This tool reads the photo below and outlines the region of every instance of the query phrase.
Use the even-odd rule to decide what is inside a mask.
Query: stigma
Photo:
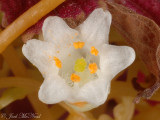
[[[84,58],[79,58],[81,59],[77,59],[75,63],[74,70],[77,72],[83,72],[85,70],[87,63]]]

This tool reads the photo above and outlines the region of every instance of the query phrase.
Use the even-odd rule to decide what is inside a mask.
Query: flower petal
[[[65,82],[66,81],[57,75],[53,76],[54,75],[49,75],[44,81],[40,88],[39,93],[38,95],[40,100],[45,103],[48,104],[53,104],[63,101],[68,97],[70,93],[70,89]]]
[[[26,58],[34,65],[38,68],[41,73],[45,73],[46,74],[48,72],[57,73],[58,70],[57,69],[55,66],[54,62],[50,60],[49,56],[52,56],[57,53],[55,53],[54,45],[47,42],[42,41],[34,39],[33,40],[29,40],[26,44],[23,45],[22,50],[23,53]]]
[[[99,78],[96,80],[92,81],[88,83],[82,87],[77,95],[78,98],[79,96],[79,99],[83,99],[82,100],[87,102],[91,104],[92,106],[96,107],[104,103],[106,100],[110,91],[110,83],[111,79],[110,77],[106,78],[108,77],[104,74],[104,76],[101,72],[99,76],[98,74]]]
[[[96,9],[89,15],[89,16],[78,28],[78,30],[79,28],[83,39],[89,41],[87,42],[92,42],[96,44],[108,43],[108,37],[110,28],[111,20],[111,13],[110,15],[109,11],[103,11],[103,9],[102,8]]]
[[[67,102],[70,103],[83,102],[87,102],[88,104],[89,105],[82,107],[84,108],[79,108],[80,111],[86,111],[92,108],[94,108],[104,103],[106,100],[110,91],[110,83],[112,78],[109,76],[108,78],[106,74],[102,74],[99,70],[97,74],[98,75],[98,79],[90,81],[83,86],[76,89],[76,88],[72,90],[71,96],[66,99]],[[78,109],[77,107],[76,109]]]
[[[50,42],[61,45],[64,45],[66,42],[70,42],[77,33],[78,35],[78,31],[76,31],[76,30],[69,27],[62,18],[55,16],[51,16],[53,17],[49,17],[44,21],[42,29],[43,33],[44,40]]]
[[[81,89],[79,92],[78,96],[85,101],[86,101],[95,107],[96,107],[104,103],[105,102],[110,91],[110,85],[109,81],[107,84],[107,80],[102,82],[101,80],[101,82],[97,79],[96,81],[92,82],[91,82],[87,84],[83,87]]]
[[[103,45],[100,53],[100,66],[101,72],[102,70],[105,74],[109,74],[107,75],[112,77],[112,78],[121,71],[127,67],[131,64],[132,64],[135,59],[135,53],[133,49],[133,48],[125,46],[121,46],[107,45]]]

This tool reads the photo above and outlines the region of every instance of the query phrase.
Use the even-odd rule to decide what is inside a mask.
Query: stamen
[[[84,58],[79,58],[81,59],[77,59],[75,63],[74,70],[77,72],[83,72],[85,69],[87,64]]]
[[[73,82],[80,82],[80,77],[77,75],[73,73],[72,74],[70,78]]]
[[[79,107],[83,107],[87,104],[89,103],[85,102],[77,102],[75,103],[71,103],[71,104],[76,106]]]
[[[60,60],[56,57],[54,57],[55,65],[59,68],[63,67],[62,66],[62,64]]]
[[[83,42],[77,41],[79,42],[74,42],[73,45],[75,48],[75,49],[82,48],[84,48],[82,47],[86,44]]]
[[[91,54],[95,55],[96,56],[97,56],[99,51],[93,46],[91,48]]]
[[[92,63],[88,65],[90,66],[88,67],[90,71],[91,74],[97,73],[96,72],[98,68],[96,63]]]

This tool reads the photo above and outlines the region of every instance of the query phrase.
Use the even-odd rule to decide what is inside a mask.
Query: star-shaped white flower
[[[48,17],[44,22],[42,30],[43,32],[44,41],[34,39],[30,40],[24,45],[22,50],[27,59],[35,65],[43,75],[44,81],[40,88],[39,93],[39,99],[45,103],[50,104],[60,103],[58,102],[64,101],[71,106],[76,109],[81,111],[85,111],[96,107],[104,103],[110,91],[110,85],[111,81],[116,74],[127,67],[133,62],[135,58],[135,54],[134,50],[130,47],[124,46],[116,46],[108,44],[108,37],[110,28],[111,20],[111,15],[108,11],[104,11],[100,7],[99,9],[95,9],[85,21],[75,29],[70,28],[63,20],[62,18],[54,16],[52,17]]]

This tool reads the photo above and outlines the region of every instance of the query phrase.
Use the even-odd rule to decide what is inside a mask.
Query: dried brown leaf
[[[136,103],[139,102],[139,101],[141,97],[149,99],[147,98],[149,98],[153,95],[155,91],[157,91],[160,86],[159,79],[159,69],[157,64],[156,53],[158,46],[160,42],[160,29],[158,25],[152,20],[148,18],[138,14],[121,5],[115,3],[107,2],[107,4],[108,8],[111,13],[113,18],[112,23],[115,27],[126,39],[130,46],[132,46],[143,61],[146,65],[148,69],[152,73],[157,77],[157,82],[151,87],[144,90],[143,92],[139,93],[135,100]]]
[[[160,42],[160,29],[158,25],[152,20],[148,18],[138,14],[128,9],[121,5],[114,3],[106,3],[108,4],[108,8],[111,13],[113,18],[112,23],[116,28],[126,39],[129,44],[135,49],[136,53],[138,53],[141,58],[151,72],[152,73],[156,76],[158,76],[159,72],[156,59],[156,52],[158,45]]]
[[[157,64],[160,71],[160,44],[159,43],[156,53]]]

